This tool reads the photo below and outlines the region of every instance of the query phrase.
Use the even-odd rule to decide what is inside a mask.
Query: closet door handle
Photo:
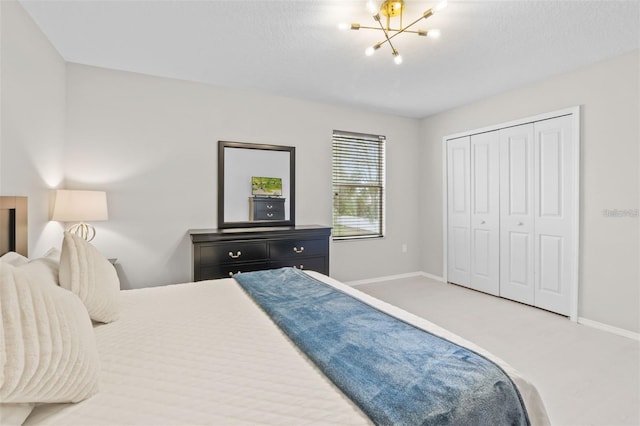
[[[517,226],[523,226],[524,225],[523,222],[519,222],[518,221]]]
[[[483,219],[480,223],[482,225],[484,225],[486,223]]]

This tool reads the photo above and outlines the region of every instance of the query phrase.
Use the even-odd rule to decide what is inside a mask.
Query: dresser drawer
[[[232,262],[239,262],[263,260],[267,259],[268,255],[266,242],[227,242],[215,244],[202,244],[199,246],[200,254],[200,265],[209,265]]]
[[[320,239],[300,239],[298,240],[283,240],[270,242],[270,258],[272,259],[277,258],[307,256],[313,256],[317,255],[324,256],[328,254],[328,241]]]
[[[273,199],[265,198],[267,199],[254,198],[251,203],[252,207],[250,220],[285,220],[285,212],[284,199]]]
[[[197,280],[203,280],[223,278],[231,277],[235,274],[243,272],[248,272],[268,269],[271,267],[268,262],[262,261],[264,262],[255,262],[237,263],[221,264],[200,268],[200,273]]]
[[[332,228],[312,225],[308,226],[286,227],[275,226],[270,228],[261,225],[251,228],[235,228],[219,230],[193,230],[189,232],[192,239],[193,279],[197,281],[202,280],[224,278],[242,272],[288,267],[317,271],[329,275],[330,260],[329,253],[329,240]],[[261,198],[261,202],[274,202],[284,203],[284,198],[274,199]]]
[[[309,256],[302,257],[297,258],[293,258],[284,260],[272,261],[270,264],[270,268],[274,269],[278,268],[287,267],[293,267],[299,269],[316,271],[321,273],[328,274],[329,272],[327,266],[326,257],[318,256],[320,257],[307,257]]]

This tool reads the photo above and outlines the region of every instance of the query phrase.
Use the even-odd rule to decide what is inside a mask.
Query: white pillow
[[[95,321],[106,323],[116,320],[120,313],[120,283],[114,266],[92,245],[77,235],[65,231],[60,259],[59,274],[59,280],[60,286],[69,290],[78,295],[86,307],[91,318]]]
[[[25,264],[29,262],[28,258],[22,255],[15,252],[8,252],[1,256],[0,257],[0,263],[6,263],[10,264],[14,266],[19,266]]]
[[[4,403],[37,403],[78,402],[98,392],[99,361],[94,333],[90,319],[84,306],[77,296],[59,287],[45,274],[40,274],[0,262],[0,324],[3,337],[0,341],[0,400]]]
[[[52,282],[56,285],[58,285],[58,273],[59,267],[60,251],[52,247],[43,257],[33,259],[23,264],[15,265],[28,272],[47,276],[46,282]]]
[[[18,426],[22,425],[35,406],[35,403],[22,403],[10,404],[0,403],[0,425],[5,426]]]

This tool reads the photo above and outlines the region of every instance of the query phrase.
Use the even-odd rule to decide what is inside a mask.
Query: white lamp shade
[[[108,219],[106,192],[102,191],[66,190],[56,190],[56,196],[52,218],[52,220],[63,222],[78,222],[101,221]]]

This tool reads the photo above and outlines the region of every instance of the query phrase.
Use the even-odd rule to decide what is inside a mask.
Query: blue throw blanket
[[[384,425],[529,425],[529,420],[519,392],[508,376],[494,363],[472,351],[399,320],[295,269],[279,269],[238,274],[233,276],[254,300],[290,338],[374,423]]]

